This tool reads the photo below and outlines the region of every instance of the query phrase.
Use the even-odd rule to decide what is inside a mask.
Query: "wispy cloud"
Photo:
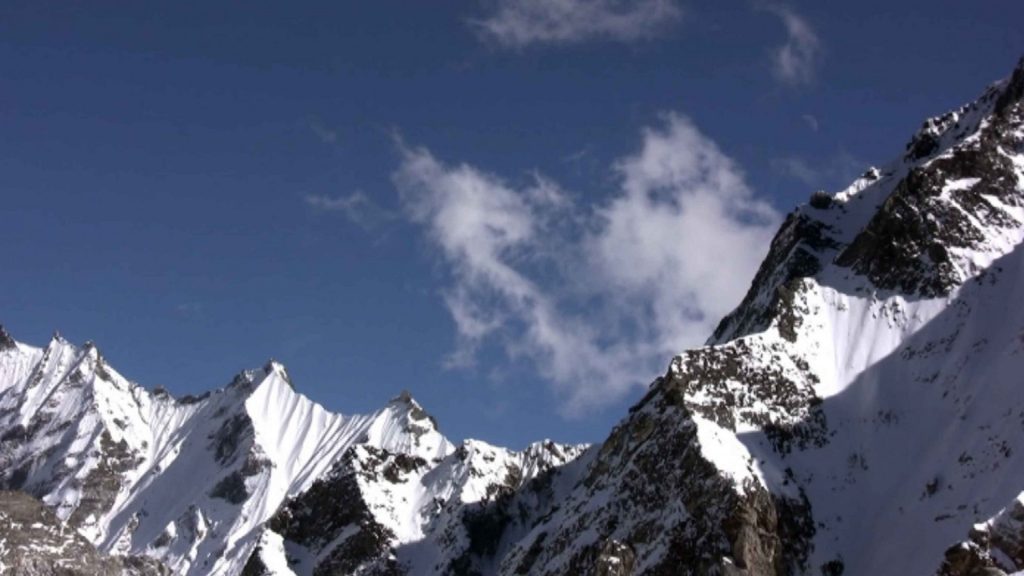
[[[306,123],[309,128],[318,139],[325,144],[332,145],[337,143],[338,139],[338,133],[329,127],[319,119],[315,117],[308,118]]]
[[[782,4],[765,4],[764,8],[778,17],[784,25],[787,33],[787,41],[773,52],[773,72],[777,79],[787,84],[798,85],[810,83],[814,79],[822,48],[820,39],[809,23],[792,8]]]
[[[813,132],[818,132],[820,127],[817,117],[811,114],[803,114],[802,119]]]
[[[682,18],[683,12],[675,0],[494,0],[491,11],[486,17],[468,20],[470,24],[481,39],[506,48],[520,49],[532,45],[570,45],[595,40],[609,40],[621,42],[633,42],[653,38],[663,33]]]
[[[813,186],[821,183],[822,179],[822,175],[819,169],[811,166],[804,158],[794,156],[777,158],[771,160],[771,166],[774,171],[808,186]]]
[[[789,156],[771,159],[771,168],[777,173],[809,187],[820,188],[836,188],[846,186],[864,172],[868,164],[843,149],[831,156],[813,163],[805,158],[798,156]]]
[[[394,213],[383,208],[373,201],[362,191],[358,190],[348,195],[342,196],[314,195],[308,195],[303,199],[307,205],[317,210],[331,212],[337,212],[343,215],[351,222],[363,228],[368,230],[397,217]]]
[[[478,346],[489,339],[501,344],[510,359],[529,360],[555,387],[568,414],[579,414],[617,399],[632,387],[648,384],[674,353],[705,340],[716,320],[737,304],[765,251],[779,219],[778,213],[749,189],[739,168],[684,116],[666,113],[660,125],[643,130],[640,150],[617,161],[612,167],[620,185],[611,199],[595,205],[586,205],[548,179],[536,174],[519,187],[470,164],[446,165],[425,148],[402,148],[403,162],[393,175],[407,218],[421,226],[451,272],[444,298],[458,333],[458,346],[449,361],[454,366],[471,366]]]

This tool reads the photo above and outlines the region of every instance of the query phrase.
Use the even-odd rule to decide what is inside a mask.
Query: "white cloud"
[[[616,168],[622,178],[622,193],[608,205],[597,210],[603,225],[588,241],[603,279],[632,299],[631,306],[649,306],[646,328],[653,329],[659,353],[677,353],[683,346],[699,342],[709,335],[715,323],[739,302],[765,252],[779,218],[773,207],[753,196],[736,164],[684,116],[669,114],[662,129],[645,129],[642,150],[617,162]]]
[[[307,205],[317,210],[342,213],[349,221],[367,230],[396,217],[396,215],[382,208],[375,203],[362,191],[356,191],[346,196],[308,195],[303,199]]]
[[[773,53],[773,72],[780,81],[793,85],[806,84],[813,80],[821,53],[821,41],[808,22],[791,8],[781,4],[769,4],[765,8],[780,18],[786,29],[787,41]]]
[[[567,413],[577,414],[618,399],[631,388],[645,385],[666,366],[672,354],[706,339],[717,320],[740,301],[775,229],[780,216],[750,191],[738,167],[684,116],[668,113],[660,126],[643,130],[641,149],[613,164],[620,185],[612,198],[595,205],[584,205],[553,182],[535,174],[527,185],[517,186],[470,165],[445,165],[425,149],[403,149],[403,161],[393,177],[408,218],[421,226],[452,271],[444,299],[458,330],[459,344],[449,363],[459,366],[472,365],[475,349],[488,338],[502,344],[510,359],[528,360],[554,385]]]
[[[622,42],[631,42],[653,38],[681,19],[682,11],[674,0],[493,0],[493,11],[486,18],[469,20],[481,39],[494,42],[506,48],[521,48],[537,44],[560,45],[576,44],[592,40],[612,40]]]

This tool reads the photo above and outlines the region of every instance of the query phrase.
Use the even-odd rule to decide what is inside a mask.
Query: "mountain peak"
[[[389,400],[388,404],[406,405],[419,406],[408,390],[404,389],[397,395]]]
[[[427,412],[412,396],[408,390],[402,390],[400,393],[389,401],[387,407],[397,412],[404,413],[411,422],[416,424],[418,428],[428,428],[438,432],[439,428],[435,418]]]

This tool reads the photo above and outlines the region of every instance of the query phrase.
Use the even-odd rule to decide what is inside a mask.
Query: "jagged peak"
[[[787,284],[804,277],[814,277],[830,265],[854,271],[870,288],[928,297],[945,295],[986,266],[992,255],[1004,252],[1011,232],[1024,226],[1008,207],[1024,206],[1024,199],[1007,152],[1020,149],[1024,116],[1012,104],[1024,100],[1024,57],[1011,76],[990,86],[978,99],[951,112],[928,119],[910,141],[906,153],[882,169],[871,168],[844,190],[832,195],[818,191],[783,222],[742,303],[721,322],[707,343],[715,344],[765,329],[780,312],[776,305]],[[945,222],[945,227],[935,227],[934,222]]]
[[[1024,58],[1023,56],[1009,76],[992,84],[976,99],[954,110],[926,119],[920,128],[906,145],[906,152],[903,158],[905,162],[913,164],[928,161],[964,139],[981,128],[983,119],[992,115],[998,117],[1005,116],[1013,104],[1024,100]]]
[[[264,365],[263,370],[265,377],[274,374],[278,376],[291,387],[294,389],[294,385],[284,365],[272,358],[267,361],[268,362]]]
[[[407,389],[403,389],[398,395],[390,399],[388,404],[404,405],[403,404],[409,405],[420,406],[419,405]]]
[[[98,360],[101,356],[99,349],[93,341],[87,340],[82,347],[83,357],[92,360]]]
[[[436,419],[425,410],[420,403],[416,401],[408,390],[402,390],[399,394],[391,399],[387,405],[387,409],[395,413],[404,417],[419,428],[428,428],[439,432],[439,427]]]

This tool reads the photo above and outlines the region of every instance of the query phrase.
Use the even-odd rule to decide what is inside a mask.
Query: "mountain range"
[[[406,392],[369,415],[336,415],[295,390],[284,367],[274,362],[239,374],[226,386],[198,397],[182,397],[127,381],[90,342],[78,347],[57,335],[44,347],[27,346],[0,329],[0,572],[17,574],[456,575],[883,574],[995,575],[1024,571],[1024,310],[1018,305],[1024,283],[1024,59],[1009,77],[988,87],[976,101],[925,122],[898,159],[866,172],[842,192],[817,192],[786,217],[741,304],[721,322],[704,346],[680,353],[600,445],[566,445],[544,440],[517,452],[474,440],[453,443],[442,435],[435,420]]]

